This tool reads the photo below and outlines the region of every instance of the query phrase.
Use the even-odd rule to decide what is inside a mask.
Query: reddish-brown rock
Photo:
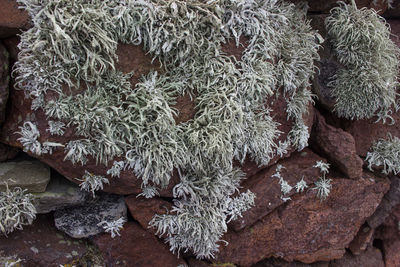
[[[18,8],[18,4],[17,4],[16,0],[0,0],[0,38],[4,38],[20,33],[20,29],[28,29],[30,26],[30,19],[28,14],[25,10]]]
[[[352,135],[339,128],[336,128],[327,124],[324,117],[317,111],[315,112],[315,121],[310,141],[311,146],[314,150],[327,157],[328,161],[330,162],[348,177],[354,179],[360,178],[363,171],[363,161],[356,152],[355,141]]]
[[[76,264],[83,255],[88,251],[84,241],[72,239],[56,229],[53,220],[52,215],[41,215],[29,226],[25,226],[22,231],[16,231],[8,235],[8,238],[0,235],[0,256],[9,256],[19,258],[22,260],[22,266],[27,267],[47,266],[52,267],[64,266]]]
[[[372,246],[374,231],[374,229],[369,227],[365,225],[360,228],[360,229],[356,236],[349,245],[349,248],[353,255],[359,255],[364,251],[370,246]]]
[[[231,223],[230,222],[230,227],[236,231],[238,231],[253,224],[257,221],[273,211],[276,208],[284,203],[281,197],[282,196],[281,187],[279,183],[279,178],[271,176],[276,173],[277,165],[274,165],[269,168],[255,175],[243,183],[243,190],[246,191],[248,189],[256,194],[255,203],[254,207],[244,212],[241,217]],[[313,183],[320,177],[320,171],[312,166],[318,161],[323,159],[308,149],[306,149],[301,152],[295,152],[290,158],[279,161],[279,165],[284,167],[280,172],[283,179],[289,183],[293,187],[303,178],[311,188]],[[295,194],[295,189],[293,188],[292,191],[283,197],[289,197]]]
[[[2,44],[0,41],[0,126],[5,119],[5,113],[7,101],[9,93],[10,72],[9,71],[9,57],[8,53],[6,49]]]
[[[120,234],[122,235],[112,238],[108,233],[99,235],[94,237],[94,241],[100,250],[107,266],[145,267],[150,266],[157,266],[174,267],[185,263],[182,259],[178,259],[176,255],[172,254],[169,250],[168,246],[160,241],[155,236],[141,228],[140,225],[134,222],[126,222]]]
[[[171,210],[172,205],[173,204],[169,202],[162,199],[158,198],[147,199],[143,197],[136,197],[134,194],[125,198],[125,201],[128,207],[130,213],[135,220],[139,222],[139,223],[143,228],[148,230],[150,233],[155,234],[157,230],[153,228],[149,228],[149,223],[155,214],[164,214]]]
[[[215,262],[231,262],[243,266],[249,266],[265,258],[273,256],[282,258],[288,261],[296,260],[307,263],[337,259],[341,258],[345,254],[345,249],[353,239],[364,222],[375,210],[389,186],[386,181],[376,180],[370,173],[364,173],[363,178],[356,180],[345,179],[341,177],[328,175],[332,180],[332,189],[328,198],[324,202],[317,199],[315,190],[307,190],[303,193],[294,195],[291,201],[269,214],[253,225],[238,232],[229,232],[222,237],[230,244],[227,246],[222,246]]]
[[[365,252],[363,252],[359,255],[355,256],[350,254],[351,253],[346,253],[343,258],[333,261],[329,263],[329,267],[385,267],[385,264],[383,260],[381,251],[378,249],[373,247],[369,247]]]
[[[0,143],[0,162],[1,162],[15,158],[19,152],[19,149]]]

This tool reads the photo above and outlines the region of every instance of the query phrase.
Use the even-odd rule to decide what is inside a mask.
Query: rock
[[[400,247],[400,239],[398,238],[394,240],[385,240],[383,244],[384,246],[384,252],[385,266],[388,267],[396,267],[400,266],[400,253],[399,255]]]
[[[362,252],[366,250],[368,246],[372,246],[374,231],[374,229],[365,225],[360,228],[360,229],[356,236],[349,245],[349,248],[353,255],[358,255],[362,254]]]
[[[281,259],[275,258],[270,258],[265,260],[264,260],[254,265],[251,266],[254,267],[329,267],[329,262],[320,262],[309,264],[307,264],[295,261],[293,262],[287,262]]]
[[[356,152],[355,141],[352,135],[339,128],[336,128],[327,124],[323,116],[316,110],[315,122],[313,126],[313,130],[310,142],[313,149],[321,154],[325,155],[330,162],[347,176],[352,179],[356,179],[361,177],[363,170],[363,161]]]
[[[48,183],[50,180],[50,171],[49,167],[39,161],[35,160],[25,160],[13,161],[0,163],[0,190],[5,192],[6,188],[6,182],[10,188],[15,187],[20,187],[29,190],[26,192],[44,192]]]
[[[71,266],[77,263],[82,256],[87,252],[87,248],[84,242],[75,240],[63,234],[54,227],[53,219],[51,215],[39,215],[32,225],[24,227],[23,231],[16,231],[8,235],[8,238],[0,235],[0,260],[2,256],[17,259],[21,259],[21,265],[15,265],[18,266],[61,266]]]
[[[387,192],[376,210],[372,216],[367,219],[367,222],[370,227],[375,228],[376,228],[382,224],[390,214],[395,206],[399,205],[400,203],[400,179],[397,177],[391,176],[390,179],[391,183],[389,191]]]
[[[123,197],[105,194],[85,203],[83,206],[73,207],[57,210],[54,214],[54,218],[56,227],[70,236],[74,238],[83,238],[95,235],[105,231],[102,227],[97,225],[101,222],[106,221],[108,222],[115,221],[121,218],[127,219],[127,210],[124,202]]]
[[[178,259],[177,256],[172,254],[166,244],[163,243],[150,233],[141,228],[139,224],[135,222],[127,222],[121,232],[121,236],[116,236],[115,238],[111,238],[109,234],[101,234],[94,237],[94,242],[100,250],[105,260],[106,266],[132,266],[139,267],[156,266],[175,267],[181,264],[186,265],[183,259]]]
[[[4,122],[5,118],[5,113],[7,101],[9,93],[10,72],[9,71],[9,56],[7,51],[5,47],[3,46],[1,42],[0,43],[0,125]]]
[[[246,211],[242,214],[243,216],[232,222],[231,222],[229,226],[236,231],[252,225],[257,221],[273,211],[274,209],[283,204],[281,188],[278,177],[272,177],[276,172],[277,165],[275,165],[255,175],[249,179],[244,181],[243,187],[244,192],[248,189],[256,195],[254,207]],[[301,152],[294,153],[290,158],[279,161],[279,164],[284,167],[281,171],[281,177],[293,187],[303,178],[310,188],[320,175],[319,169],[313,167],[316,161],[322,160],[322,158],[318,156],[308,149],[306,149]],[[283,197],[292,197],[295,193],[294,187],[291,192]]]
[[[385,267],[385,264],[383,260],[381,251],[378,249],[373,247],[369,247],[369,249],[357,256],[354,256],[349,253],[346,253],[343,258],[334,261],[330,263],[329,267]]]
[[[399,19],[400,17],[400,1],[396,0],[392,0],[392,8],[387,9],[385,13],[383,13],[383,17],[391,19]]]
[[[0,162],[2,162],[8,160],[14,159],[18,154],[19,153],[19,149],[13,147],[0,143]]]
[[[190,258],[186,259],[188,263],[188,267],[204,267],[219,266],[217,265],[212,265],[209,263],[204,261],[198,260],[194,258]],[[226,266],[229,267],[231,266]]]
[[[328,174],[328,178],[332,178],[332,189],[329,196],[324,202],[317,199],[315,190],[307,190],[303,193],[294,195],[292,199],[251,226],[237,232],[230,231],[221,238],[227,241],[230,245],[220,247],[220,252],[216,257],[215,262],[230,262],[242,266],[249,266],[263,259],[270,257],[278,257],[288,261],[297,260],[306,263],[310,263],[318,261],[327,261],[341,258],[345,253],[345,249],[354,238],[365,219],[371,215],[377,207],[384,194],[389,188],[388,182],[377,179],[369,173],[364,173],[362,179],[352,180],[335,175]]]
[[[19,52],[18,45],[20,41],[20,37],[18,36],[14,36],[4,39],[1,40],[3,44],[9,53],[10,65],[11,66],[13,65],[15,61],[17,61]]]
[[[77,186],[58,174],[53,174],[45,192],[41,193],[34,193],[34,204],[36,208],[38,214],[48,213],[55,210],[68,207],[73,206],[83,205],[86,201],[89,196],[87,192],[83,191]]]
[[[149,228],[149,223],[155,214],[164,214],[168,212],[172,207],[172,203],[171,203],[160,198],[156,198],[148,199],[142,197],[138,198],[134,195],[132,195],[125,198],[125,201],[130,213],[135,220],[138,221],[142,228],[147,229],[150,233],[155,234],[157,229]]]
[[[28,14],[25,10],[18,8],[18,4],[16,0],[0,0],[0,38],[5,38],[20,33],[20,29],[28,29],[30,26],[30,19]]]

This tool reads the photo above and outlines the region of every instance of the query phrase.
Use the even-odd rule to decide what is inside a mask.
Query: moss
[[[272,0],[264,1],[252,0],[176,1],[156,0],[134,1],[66,0],[54,1],[20,0],[32,17],[33,27],[21,35],[19,60],[14,71],[18,85],[32,100],[32,110],[43,109],[51,123],[49,131],[62,135],[63,125],[74,126],[79,137],[64,144],[65,158],[75,164],[85,165],[88,157],[95,157],[98,164],[104,164],[110,168],[107,174],[118,178],[121,169],[128,170],[142,179],[143,195],[149,198],[157,194],[157,188],[164,188],[168,185],[174,168],[178,169],[180,181],[174,188],[175,203],[171,214],[154,217],[151,223],[166,239],[173,251],[192,250],[199,258],[212,257],[218,249],[218,243],[227,228],[227,222],[239,216],[254,204],[254,194],[246,192],[234,197],[245,174],[233,167],[233,160],[244,161],[247,157],[265,166],[275,154],[281,155],[291,146],[301,149],[307,145],[308,131],[302,118],[312,97],[308,89],[314,70],[313,61],[317,59],[318,37],[305,18],[305,10],[284,2]],[[142,44],[145,50],[161,63],[163,73],[152,72],[142,77],[133,91],[129,82],[130,75],[115,70],[117,42],[137,45]],[[287,102],[288,119],[293,119],[295,123],[287,141],[276,144],[276,139],[280,134],[266,104],[267,97],[277,97],[279,87]],[[178,111],[173,108],[178,96],[196,94],[196,113],[193,119],[176,125],[174,118]],[[43,153],[34,122],[26,122],[26,128],[21,129],[21,141],[26,149]],[[239,62],[222,52],[221,45],[233,39],[239,45],[240,36],[246,36],[249,41]],[[107,178],[91,173],[91,183],[86,173],[81,187],[92,192],[101,188]],[[45,95],[51,91],[59,97],[47,102]],[[63,85],[67,85],[74,94],[63,91]],[[82,84],[87,89],[81,93],[76,93]],[[120,161],[112,163],[117,156]]]

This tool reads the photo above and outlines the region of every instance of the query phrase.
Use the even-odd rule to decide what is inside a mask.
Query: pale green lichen
[[[392,173],[396,175],[400,172],[400,140],[398,137],[388,134],[388,137],[385,139],[380,139],[375,142],[372,146],[370,150],[367,154],[365,159],[368,163],[368,167],[371,171],[373,166],[383,167],[382,173],[387,174]]]
[[[32,100],[32,110],[43,109],[49,119],[63,122],[66,126],[75,128],[78,138],[65,144],[65,160],[84,165],[91,156],[99,164],[107,165],[107,175],[118,177],[122,170],[130,171],[142,180],[143,197],[152,197],[168,185],[174,169],[178,170],[180,181],[174,188],[175,204],[170,214],[155,216],[150,224],[158,229],[159,234],[165,236],[173,251],[191,250],[200,258],[213,256],[218,251],[218,243],[227,228],[227,222],[239,216],[254,204],[254,193],[245,192],[233,197],[244,177],[243,173],[233,167],[233,160],[243,162],[247,157],[260,165],[267,165],[272,157],[286,153],[291,146],[300,150],[307,145],[309,130],[303,120],[312,96],[308,88],[314,71],[313,61],[318,59],[319,37],[311,28],[305,18],[306,12],[291,4],[275,0],[254,0],[168,1],[164,0],[118,1],[19,0],[32,17],[33,27],[21,35],[19,60],[14,71],[18,85]],[[145,51],[161,63],[162,72],[151,72],[142,77],[133,91],[129,81],[131,74],[123,74],[115,69],[117,42],[144,46]],[[294,126],[287,139],[276,144],[276,140],[280,133],[266,103],[267,98],[280,96],[286,98],[288,119],[294,120]],[[179,112],[173,108],[177,97],[186,94],[190,95],[196,103],[194,119],[178,124],[174,121]],[[222,52],[222,45],[233,38],[239,47],[242,36],[248,39],[240,62]],[[81,187],[93,193],[109,180],[101,175],[86,172],[81,179]],[[33,149],[36,138],[20,139]],[[45,96],[50,90],[56,96],[47,101]]]
[[[329,195],[332,188],[331,181],[333,180],[326,178],[326,174],[328,174],[330,165],[329,164],[322,161],[317,161],[315,165],[312,167],[317,168],[318,168],[322,174],[318,181],[314,182],[315,186],[312,190],[317,190],[317,196],[321,201],[326,200],[326,199]]]
[[[390,28],[383,18],[378,15],[375,10],[364,8],[358,9],[353,0],[351,5],[340,2],[340,6],[332,9],[331,14],[325,21],[329,39],[336,57],[344,67],[335,74],[328,85],[332,88],[332,96],[337,100],[334,109],[338,116],[350,119],[361,119],[370,118],[376,116],[385,123],[387,119],[393,120],[390,115],[396,106],[399,66],[399,49],[395,43],[390,40]]]

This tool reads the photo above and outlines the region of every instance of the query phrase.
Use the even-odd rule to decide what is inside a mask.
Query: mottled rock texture
[[[181,264],[186,264],[183,260],[178,258],[170,252],[166,244],[159,240],[152,234],[146,231],[136,222],[129,222],[124,225],[124,228],[121,232],[121,236],[118,236],[112,239],[109,234],[102,234],[95,237],[94,241],[104,256],[106,266],[136,266],[140,267],[151,266],[156,266],[175,267]]]
[[[10,72],[9,69],[10,65],[9,64],[9,55],[6,49],[2,43],[0,40],[0,126],[5,119],[5,114],[7,101],[9,93]]]
[[[26,11],[19,9],[16,0],[0,0],[0,38],[4,38],[20,33],[21,29],[28,29],[30,26],[30,19],[28,14]]]

